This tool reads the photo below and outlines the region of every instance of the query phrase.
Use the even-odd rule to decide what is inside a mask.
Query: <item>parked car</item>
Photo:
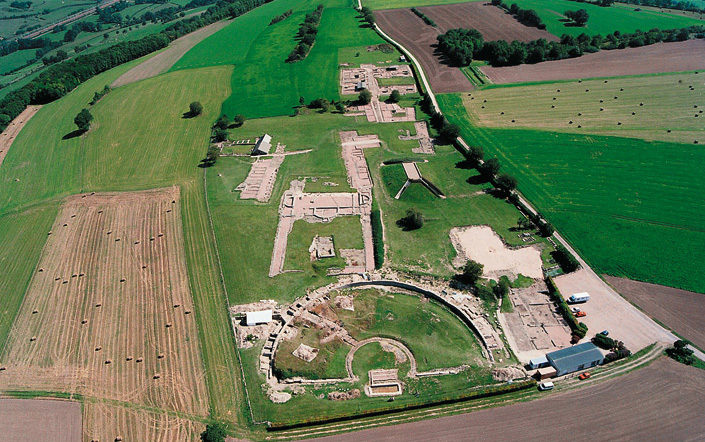
[[[581,311],[582,310],[578,307],[571,307],[571,312],[573,313],[577,313]]]
[[[609,331],[608,330],[604,330],[599,333],[602,335],[607,336],[609,335]]]
[[[555,387],[554,386],[553,382],[547,381],[545,382],[543,382],[539,383],[538,388],[539,391],[544,391],[551,390]]]
[[[588,372],[585,372],[581,374],[577,377],[581,380],[585,380],[590,378],[591,376],[592,375]]]
[[[575,313],[574,314],[574,315],[576,318],[588,316],[587,315],[584,311],[579,311]]]

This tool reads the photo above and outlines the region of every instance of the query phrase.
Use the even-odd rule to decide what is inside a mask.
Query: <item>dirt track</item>
[[[0,135],[0,165],[1,165],[11,146],[17,136],[23,127],[36,113],[42,106],[33,105],[35,106],[27,106],[24,111],[13,120]]]
[[[705,40],[689,40],[684,42],[662,43],[636,48],[628,48],[621,50],[605,50],[595,53],[584,55],[578,58],[544,62],[536,64],[526,64],[518,66],[498,67],[485,66],[480,69],[495,83],[502,84],[506,83],[560,80],[658,73],[667,72],[690,71],[700,69],[705,69]]]
[[[437,440],[447,441],[470,440],[507,440],[540,441],[561,439],[569,435],[570,440],[702,440],[705,436],[705,421],[701,418],[705,404],[705,377],[702,370],[682,365],[666,358],[661,358],[648,366],[626,375],[585,387],[581,390],[547,395],[545,399],[478,411],[472,413],[366,430],[316,440],[345,441],[369,440],[380,441],[402,441],[407,442]]]
[[[435,93],[459,92],[474,89],[471,84],[459,69],[442,64],[435,50],[438,35],[452,28],[474,28],[481,32],[486,40],[504,39],[509,41],[516,40],[526,41],[542,38],[555,41],[556,38],[547,32],[522,25],[509,15],[502,12],[499,8],[479,2],[418,8],[437,23],[437,28],[427,25],[408,8],[378,11],[374,12],[379,27],[392,38],[410,50],[419,61],[428,77],[431,87]]]
[[[25,442],[47,441],[60,442],[73,442],[81,440],[81,405],[77,402],[54,400],[8,399],[0,399],[0,442]]]
[[[74,392],[95,398],[121,401],[200,416],[208,415],[208,400],[193,308],[186,272],[178,187],[150,191],[114,194],[76,195],[67,199],[57,217],[0,361],[0,389],[25,389]],[[186,419],[180,424],[166,414],[135,416],[136,411],[107,406],[92,405],[85,408],[84,439],[114,440],[118,436],[135,440],[152,440],[145,431],[169,433],[191,425]]]
[[[705,348],[705,330],[702,325],[705,314],[705,294],[697,293],[659,285],[630,280],[630,279],[605,276],[606,281],[615,288],[620,294],[643,310],[646,314],[664,324],[680,335],[690,340],[700,348]]]
[[[173,41],[165,50],[134,67],[117,78],[111,85],[111,87],[116,87],[153,77],[167,71],[189,50],[198,43],[232,22],[228,21],[220,21],[183,36]]]

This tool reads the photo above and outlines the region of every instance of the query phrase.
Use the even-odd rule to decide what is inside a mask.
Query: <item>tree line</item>
[[[546,25],[542,21],[538,14],[533,10],[520,8],[515,2],[509,6],[501,0],[492,0],[492,5],[499,7],[505,10],[515,17],[518,21],[526,26],[535,27],[539,29],[545,29]]]
[[[277,23],[282,21],[289,17],[291,14],[292,16],[293,11],[291,8],[283,13],[273,18],[272,19],[269,24],[270,26]]]
[[[685,41],[692,37],[705,39],[705,26],[699,25],[685,28],[665,30],[653,29],[647,32],[621,33],[617,31],[604,37],[600,35],[590,36],[584,33],[576,37],[564,34],[559,42],[555,42],[542,39],[526,42],[514,41],[510,43],[502,40],[485,42],[481,34],[476,29],[451,29],[446,33],[438,36],[438,48],[453,66],[467,66],[474,60],[484,60],[493,66],[507,66],[579,57],[586,53],[591,53],[603,50],[622,49],[628,47],[638,47],[663,42]]]
[[[414,14],[421,18],[425,23],[433,27],[437,27],[436,23],[429,17],[415,7],[412,7],[411,10]]]
[[[234,18],[272,0],[224,0],[209,8],[200,16],[188,18],[170,25],[161,32],[149,35],[138,40],[122,42],[96,52],[79,56],[73,59],[51,66],[23,87],[9,93],[0,101],[0,132],[29,104],[45,104],[60,98],[88,79],[100,73],[163,48],[175,39],[202,27],[226,18]]]
[[[298,43],[289,55],[285,62],[296,62],[306,58],[312,47],[315,41],[323,10],[323,5],[318,5],[317,9],[305,15],[304,21],[300,25],[297,33]]]

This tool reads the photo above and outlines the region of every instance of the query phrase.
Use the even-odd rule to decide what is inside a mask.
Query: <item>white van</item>
[[[543,382],[541,382],[538,386],[538,390],[541,391],[553,390],[554,386],[553,382],[547,381]]]

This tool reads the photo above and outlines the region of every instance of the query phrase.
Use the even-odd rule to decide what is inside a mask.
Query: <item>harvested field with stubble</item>
[[[177,411],[187,416],[208,416],[208,396],[191,295],[187,278],[178,187],[139,192],[106,194],[86,194],[69,197],[62,205],[0,359],[0,364],[7,369],[0,373],[0,390],[38,390],[80,393],[91,401],[112,400],[147,407],[157,414],[162,410]],[[99,423],[85,426],[84,438],[110,440],[120,437],[135,440],[155,440],[123,432],[139,428],[161,434],[161,424],[179,427],[165,413],[157,418],[129,416],[141,413],[88,405],[84,421]],[[130,426],[129,419],[143,419],[149,423]]]
[[[441,63],[440,55],[436,53],[437,36],[452,28],[474,28],[481,32],[485,40],[514,40],[527,41],[543,38],[550,40],[558,40],[555,36],[539,29],[525,26],[498,8],[482,2],[466,3],[418,8],[437,23],[437,28],[427,25],[409,9],[399,9],[379,11],[375,13],[378,25],[388,35],[411,51],[421,64],[435,93],[459,92],[473,89],[472,85],[462,72],[457,68]]]
[[[155,56],[149,58],[143,62],[124,73],[111,84],[112,87],[117,87],[153,77],[167,71],[187,52],[197,44],[226,26],[232,21],[220,21],[194,31],[175,40],[166,48]]]
[[[705,68],[705,40],[696,39],[682,42],[659,43],[647,46],[617,50],[603,50],[595,53],[587,54],[577,58],[514,66],[498,67],[484,66],[480,68],[493,83],[500,84],[522,82],[532,82],[619,76],[672,72],[691,71]]]
[[[316,440],[342,442],[363,440],[416,442],[432,440],[499,440],[546,441],[546,432],[526,430],[536,425],[537,413],[541,413],[541,422],[551,422],[551,431],[555,434],[570,434],[571,440],[592,440],[596,437],[605,440],[702,440],[705,436],[705,422],[702,418],[702,410],[705,405],[705,377],[700,369],[683,365],[666,358],[661,358],[648,366],[626,375],[590,385],[577,392],[549,393],[544,399],[446,417],[372,429],[322,438]]]
[[[705,348],[705,330],[702,325],[705,314],[705,294],[697,293],[665,286],[604,275],[606,281],[627,300],[636,305],[648,315],[672,330],[679,335],[691,341],[699,348]]]

